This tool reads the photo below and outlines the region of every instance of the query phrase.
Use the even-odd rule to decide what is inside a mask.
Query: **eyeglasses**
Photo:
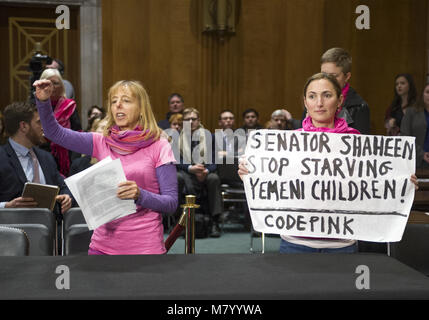
[[[198,118],[185,118],[187,119],[183,119],[183,121],[196,121],[200,119]]]
[[[221,120],[234,120],[234,117],[222,117]]]

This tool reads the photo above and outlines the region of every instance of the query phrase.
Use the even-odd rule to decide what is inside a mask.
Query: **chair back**
[[[15,228],[10,227],[0,226],[0,256],[27,256],[29,253],[29,240],[27,234],[23,230]]]
[[[71,225],[80,224],[86,224],[86,222],[81,209],[78,207],[73,207],[63,214],[63,219],[64,229],[69,229]]]
[[[89,246],[93,232],[92,230],[89,230],[81,210],[79,207],[70,209],[63,215],[63,255],[87,255]]]
[[[2,208],[0,211],[0,225],[19,228],[25,231],[29,239],[29,255],[31,256],[56,255],[57,251],[57,223],[54,213],[45,208]]]

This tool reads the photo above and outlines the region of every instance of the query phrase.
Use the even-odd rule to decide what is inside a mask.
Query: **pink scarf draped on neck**
[[[346,99],[348,92],[350,88],[350,84],[348,83],[343,87],[342,91],[342,95],[344,100],[343,99],[343,103],[338,109],[337,114],[341,111]]]
[[[71,128],[70,117],[74,112],[76,108],[76,101],[62,97],[57,101],[53,101],[51,102],[54,107],[55,104],[54,113],[55,118],[61,126],[69,129]],[[69,151],[61,146],[51,142],[50,146],[51,152],[58,162],[59,166],[59,170],[62,175],[66,177],[68,176],[70,168],[70,164]]]
[[[155,140],[151,137],[148,136],[149,132],[148,130],[144,131],[139,125],[134,130],[130,130],[120,131],[119,127],[115,125],[110,130],[110,134],[106,139],[106,143],[110,146],[111,150],[119,154],[124,155],[131,154],[137,151],[142,148],[150,146]]]
[[[348,126],[346,120],[342,119],[344,118],[339,118],[335,117],[334,122],[334,128],[316,127],[315,128],[313,124],[310,115],[303,120],[302,125],[303,125],[302,129],[303,131],[320,132],[336,133],[355,134],[359,134],[361,133],[357,130]]]

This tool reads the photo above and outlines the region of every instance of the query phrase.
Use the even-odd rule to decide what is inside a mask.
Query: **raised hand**
[[[47,101],[51,96],[53,92],[54,88],[52,83],[50,80],[44,79],[46,80],[38,80],[33,83],[33,85],[36,89],[35,93],[36,97],[39,101]]]

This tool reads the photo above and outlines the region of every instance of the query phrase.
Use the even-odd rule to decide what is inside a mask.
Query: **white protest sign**
[[[296,131],[258,130],[251,132],[247,143],[245,155],[249,172],[244,178],[245,190],[254,229],[260,232],[296,236],[362,240],[378,242],[391,242],[400,241],[413,203],[415,189],[409,177],[415,172],[415,137],[395,137]]]

